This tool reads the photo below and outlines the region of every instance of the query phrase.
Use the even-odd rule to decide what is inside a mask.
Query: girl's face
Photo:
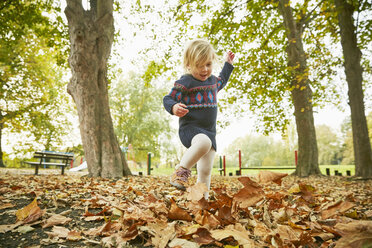
[[[211,76],[212,72],[212,61],[207,61],[207,62],[194,67],[189,68],[190,72],[194,78],[201,81],[205,81]]]

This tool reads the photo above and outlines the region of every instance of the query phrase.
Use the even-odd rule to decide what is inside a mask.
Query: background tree
[[[342,164],[355,164],[354,149],[353,141],[352,128],[351,119],[352,118],[348,117],[343,122],[341,126],[342,140],[343,140],[342,147]],[[367,118],[367,122],[369,135],[370,142],[372,142],[372,112],[369,112],[369,113],[366,118]]]
[[[329,27],[328,23],[332,12],[327,1],[305,1],[301,2],[277,1],[234,1],[222,0],[211,3],[201,0],[181,2],[177,9],[178,17],[180,21],[190,25],[196,9],[208,14],[201,29],[208,39],[212,41],[219,50],[233,49],[237,54],[238,59],[231,83],[228,87],[229,93],[228,103],[247,103],[251,111],[255,113],[261,123],[260,130],[267,134],[275,130],[284,131],[294,113],[297,129],[299,148],[299,159],[296,174],[300,176],[306,176],[312,174],[319,174],[317,147],[313,115],[313,107],[323,105],[329,102],[338,103],[339,92],[334,84],[330,84],[340,63],[339,58],[335,57],[332,44],[326,38]]]
[[[7,131],[7,134],[14,132],[19,133],[26,130],[36,136],[45,138],[48,134],[39,132],[44,129],[34,117],[46,114],[50,110],[54,110],[59,107],[60,97],[57,87],[63,87],[60,71],[65,63],[66,48],[64,50],[65,39],[64,26],[62,20],[58,15],[61,10],[50,2],[33,0],[26,3],[22,1],[1,1],[0,6],[0,22],[7,25],[0,25],[0,79],[1,83],[0,92],[0,166],[3,166],[3,156],[1,140],[3,131]],[[54,129],[55,136],[60,136],[63,129]],[[47,120],[44,115],[44,122],[51,121],[55,116]]]
[[[110,55],[114,36],[113,0],[90,0],[90,10],[83,9],[81,0],[67,0],[67,5],[65,12],[68,21],[71,46],[70,56],[69,60],[72,73],[72,77],[68,86],[68,91],[73,98],[76,104],[79,117],[80,131],[89,173],[90,176],[114,177],[120,177],[131,174],[119,145],[114,129],[109,107],[107,69],[108,60]]]
[[[361,57],[362,55],[357,41],[356,30],[354,23],[353,15],[355,11],[355,7],[363,3],[369,7],[369,11],[372,10],[371,6],[372,4],[367,1],[351,1],[351,3],[345,0],[334,0],[337,9],[338,19],[338,23],[340,28],[341,42],[343,50],[346,79],[348,84],[349,91],[348,91],[351,114],[354,153],[355,159],[355,176],[366,178],[372,178],[372,153],[365,113],[363,87],[362,88],[363,79],[361,61]]]
[[[319,150],[319,164],[324,165],[339,164],[342,160],[342,147],[340,139],[338,138],[336,133],[332,130],[332,128],[326,125],[320,125],[316,127],[317,138],[317,142]]]
[[[125,79],[123,75],[113,82],[109,91],[110,95],[110,104],[116,133],[118,137],[119,143],[122,147],[127,147],[130,143],[134,149],[136,162],[146,161],[147,153],[150,152],[155,156],[155,159],[159,160],[161,149],[161,137],[165,137],[170,140],[170,132],[171,128],[168,114],[163,109],[162,101],[158,101],[168,92],[154,84],[146,86],[146,82],[138,75],[132,72]]]

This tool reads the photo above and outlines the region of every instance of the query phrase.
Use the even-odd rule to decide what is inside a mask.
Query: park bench
[[[35,152],[34,157],[35,158],[40,160],[37,162],[29,161],[25,161],[25,163],[35,166],[35,175],[38,175],[38,171],[40,166],[60,166],[61,168],[61,175],[64,175],[65,166],[66,167],[70,164],[73,159],[74,155],[71,153],[64,153],[66,154],[52,152],[48,152],[44,151],[45,152]],[[58,162],[50,162],[50,160],[53,160]]]

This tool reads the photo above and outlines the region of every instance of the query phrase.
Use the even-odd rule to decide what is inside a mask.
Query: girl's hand
[[[188,110],[186,105],[181,103],[176,103],[178,104],[173,105],[172,110],[173,114],[179,117],[182,117],[186,115],[189,111],[190,110]]]
[[[233,52],[229,51],[228,51],[226,55],[226,62],[227,62],[231,64],[233,64],[233,61],[235,57],[235,54]]]

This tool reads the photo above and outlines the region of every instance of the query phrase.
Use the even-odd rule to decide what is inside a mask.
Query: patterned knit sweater
[[[203,82],[196,79],[190,74],[183,75],[180,79],[176,81],[170,93],[163,98],[163,103],[166,110],[173,115],[172,110],[173,105],[181,102],[186,105],[189,111],[185,116],[179,119],[179,136],[182,143],[186,148],[190,148],[192,138],[196,135],[200,133],[206,134],[211,139],[213,148],[217,151],[216,138],[217,100],[217,94],[226,84],[233,69],[232,65],[226,62],[225,63],[219,77],[212,75],[205,81]]]

